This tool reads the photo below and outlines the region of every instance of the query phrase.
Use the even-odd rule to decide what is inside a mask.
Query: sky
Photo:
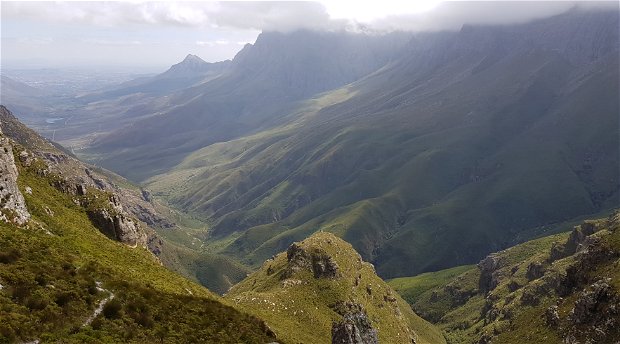
[[[290,31],[300,29],[329,30],[358,30],[362,28],[379,33],[395,30],[423,31],[434,30],[457,30],[464,24],[504,24],[517,23],[562,13],[574,6],[605,7],[618,7],[618,3],[613,1],[604,3],[563,1],[544,1],[514,2],[504,1],[482,2],[422,0],[398,1],[391,0],[371,1],[340,0],[279,2],[256,1],[246,2],[214,2],[208,1],[164,2],[111,1],[89,2],[74,1],[60,2],[2,1],[0,5],[1,27],[0,63],[3,68],[80,67],[104,66],[164,68],[180,61],[188,54],[195,54],[209,62],[231,59],[246,43],[253,43],[261,31]]]

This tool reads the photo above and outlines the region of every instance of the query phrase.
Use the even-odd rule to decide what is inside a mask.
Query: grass
[[[19,165],[19,186],[23,191],[27,185],[33,189],[32,194],[24,194],[32,219],[23,229],[0,222],[0,283],[3,287],[0,291],[0,342],[6,343],[29,341],[36,339],[48,342],[62,341],[67,343],[156,342],[268,342],[275,339],[260,320],[238,311],[205,288],[166,269],[145,249],[129,247],[108,239],[91,224],[84,208],[75,204],[69,195],[58,192],[46,177],[40,177],[33,165],[30,169]],[[104,312],[89,325],[81,326],[96,307],[111,291],[116,297],[104,308]],[[100,282],[105,291],[98,290],[96,282]]]
[[[205,234],[206,242],[229,243],[227,247],[218,246],[216,251],[254,267],[289,244],[320,229],[335,233],[351,243],[365,259],[376,265],[379,275],[385,278],[408,276],[477,262],[487,254],[553,232],[562,224],[586,216],[598,216],[618,205],[618,142],[616,134],[618,106],[617,62],[612,58],[599,61],[598,69],[577,82],[573,77],[581,72],[554,54],[539,52],[535,54],[508,54],[483,71],[454,80],[454,70],[466,70],[479,62],[455,60],[433,72],[433,82],[427,82],[421,69],[405,75],[395,66],[357,84],[325,94],[291,111],[288,121],[233,140],[207,146],[192,153],[168,173],[152,177],[146,184],[172,205],[211,224]],[[388,78],[390,87],[386,87],[381,78]]]
[[[435,272],[424,273],[413,277],[405,277],[388,280],[387,283],[395,290],[408,302],[412,304],[425,292],[445,284],[449,281],[469,270],[476,269],[475,265],[465,265]]]
[[[480,341],[482,336],[490,336],[493,342],[509,343],[563,343],[566,335],[571,333],[580,338],[597,338],[588,326],[571,323],[568,316],[582,290],[587,290],[588,285],[601,278],[609,278],[616,292],[620,290],[619,280],[620,272],[614,259],[597,261],[585,271],[586,282],[577,286],[567,295],[559,295],[557,287],[567,273],[567,269],[578,261],[579,256],[575,255],[549,263],[550,249],[554,243],[565,243],[569,233],[561,233],[526,242],[496,253],[498,267],[494,275],[499,284],[493,290],[486,294],[479,289],[480,270],[469,265],[406,278],[398,278],[390,281],[391,285],[406,298],[416,312],[442,329],[449,344],[462,344]],[[612,214],[609,218],[588,222],[594,224],[600,230],[591,237],[598,237],[602,246],[607,248],[617,256],[620,251],[620,236],[618,218]],[[558,305],[561,323],[556,329],[544,323],[546,309],[552,305]],[[534,262],[543,263],[545,272],[542,277],[531,280],[525,275],[529,265]],[[596,339],[606,342],[614,342],[620,334],[611,329],[606,336]],[[525,302],[526,297],[537,301]]]
[[[407,327],[416,333],[418,343],[444,343],[443,338],[436,329],[413,313],[409,306],[384,282],[377,277],[371,265],[363,262],[349,244],[326,232],[318,232],[300,243],[301,247],[308,252],[322,252],[333,258],[337,263],[341,276],[335,279],[315,278],[310,271],[303,270],[286,279],[281,278],[287,268],[286,253],[280,253],[272,260],[266,261],[259,270],[231,289],[226,298],[242,309],[265,320],[278,336],[286,342],[321,343],[331,343],[331,324],[341,318],[332,308],[339,302],[349,301],[361,304],[366,311],[373,327],[377,329],[380,342],[391,343],[409,342]],[[387,301],[390,296],[395,296],[394,301]],[[369,285],[371,289],[371,294],[366,290]],[[354,282],[359,275],[359,284]]]

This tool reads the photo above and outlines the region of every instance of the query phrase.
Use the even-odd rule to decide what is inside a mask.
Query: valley
[[[3,69],[0,91],[0,139],[3,145],[0,225],[0,342],[110,342],[377,343],[480,344],[503,343],[614,343],[620,339],[620,288],[618,235],[620,200],[620,11],[606,3],[576,4],[552,15],[538,15],[527,20],[466,22],[456,28],[423,30],[377,29],[357,23],[337,29],[300,26],[292,29],[263,28],[252,43],[238,42],[239,50],[231,59],[211,63],[190,52],[168,68],[145,67],[106,69]],[[441,4],[446,17],[461,5]],[[196,45],[214,47],[230,44],[220,40]]]

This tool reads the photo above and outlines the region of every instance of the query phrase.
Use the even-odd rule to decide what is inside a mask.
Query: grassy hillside
[[[159,195],[177,207],[210,223],[206,243],[228,243],[218,251],[255,267],[296,240],[301,240],[319,229],[332,232],[350,242],[363,257],[374,264],[382,277],[391,278],[473,263],[492,252],[546,233],[546,229],[579,217],[605,212],[620,203],[617,121],[619,103],[617,13],[575,12],[529,24],[506,27],[471,27],[456,33],[418,35],[401,58],[366,78],[344,88],[305,101],[287,117],[285,124],[231,141],[210,145],[191,154],[171,172],[153,177],[147,183]],[[575,24],[585,29],[578,37],[568,33]],[[567,48],[580,43],[589,52]]]
[[[385,281],[401,295],[408,303],[412,304],[428,291],[451,282],[454,278],[468,271],[476,269],[474,265],[465,265],[443,270],[436,272],[423,273],[414,277],[403,277]]]
[[[618,327],[620,316],[616,308],[620,305],[620,269],[617,264],[620,253],[620,216],[618,212],[606,219],[584,222],[569,233],[554,235],[531,241],[491,255],[475,267],[467,266],[406,278],[393,279],[389,282],[400,294],[413,296],[407,300],[420,315],[441,327],[445,332],[449,343],[493,342],[506,343],[543,343],[587,342],[614,343],[620,338]],[[454,275],[458,268],[464,272]]]
[[[0,223],[0,341],[8,343],[29,341],[38,339],[44,342],[91,342],[96,343],[119,342],[230,342],[271,342],[274,337],[260,320],[237,311],[206,289],[166,269],[145,249],[130,247],[108,239],[91,224],[84,208],[75,204],[69,195],[60,192],[50,185],[50,179],[41,175],[40,164],[33,164],[29,167],[19,166],[19,184],[32,217],[27,226],[21,227]],[[104,305],[101,314],[90,321],[88,319],[99,305]],[[32,194],[24,192],[27,186],[32,189]],[[113,295],[113,299],[102,302]]]
[[[418,343],[444,343],[444,339],[436,329],[413,313],[410,307],[384,282],[375,273],[372,265],[362,261],[360,257],[349,244],[329,233],[319,232],[295,245],[296,251],[291,247],[286,253],[281,253],[264,263],[260,269],[232,288],[225,297],[238,307],[265,320],[269,327],[273,329],[277,336],[286,342],[297,343],[331,343],[331,334],[332,324],[342,320],[340,312],[350,304],[354,304],[365,311],[373,327],[377,330],[380,343],[410,343],[412,338]],[[296,257],[312,260],[311,266],[302,267]],[[335,266],[335,273],[327,268],[323,271],[316,266]],[[317,276],[319,269],[324,275]],[[291,252],[299,252],[297,257]],[[324,276],[332,272],[332,276]]]

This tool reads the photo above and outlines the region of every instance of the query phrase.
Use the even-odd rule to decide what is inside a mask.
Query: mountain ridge
[[[357,82],[304,103],[317,105],[294,110],[286,124],[232,141],[206,147],[193,153],[175,170],[150,179],[147,185],[174,205],[211,223],[208,240],[214,243],[231,238],[235,240],[220,252],[254,265],[321,228],[346,238],[385,277],[394,277],[476,262],[485,254],[528,238],[550,225],[612,208],[618,201],[616,115],[618,111],[618,34],[613,28],[618,19],[618,12],[585,12],[577,11],[540,21],[508,27],[467,27],[456,33],[423,34],[414,39],[399,60]],[[590,28],[579,35],[565,28],[575,22]],[[573,48],[581,39],[591,47],[575,54]],[[496,51],[498,41],[503,46],[516,45],[521,49]],[[551,173],[556,177],[551,182],[544,177]],[[593,39],[604,31],[606,39]],[[408,243],[422,245],[413,250]]]

